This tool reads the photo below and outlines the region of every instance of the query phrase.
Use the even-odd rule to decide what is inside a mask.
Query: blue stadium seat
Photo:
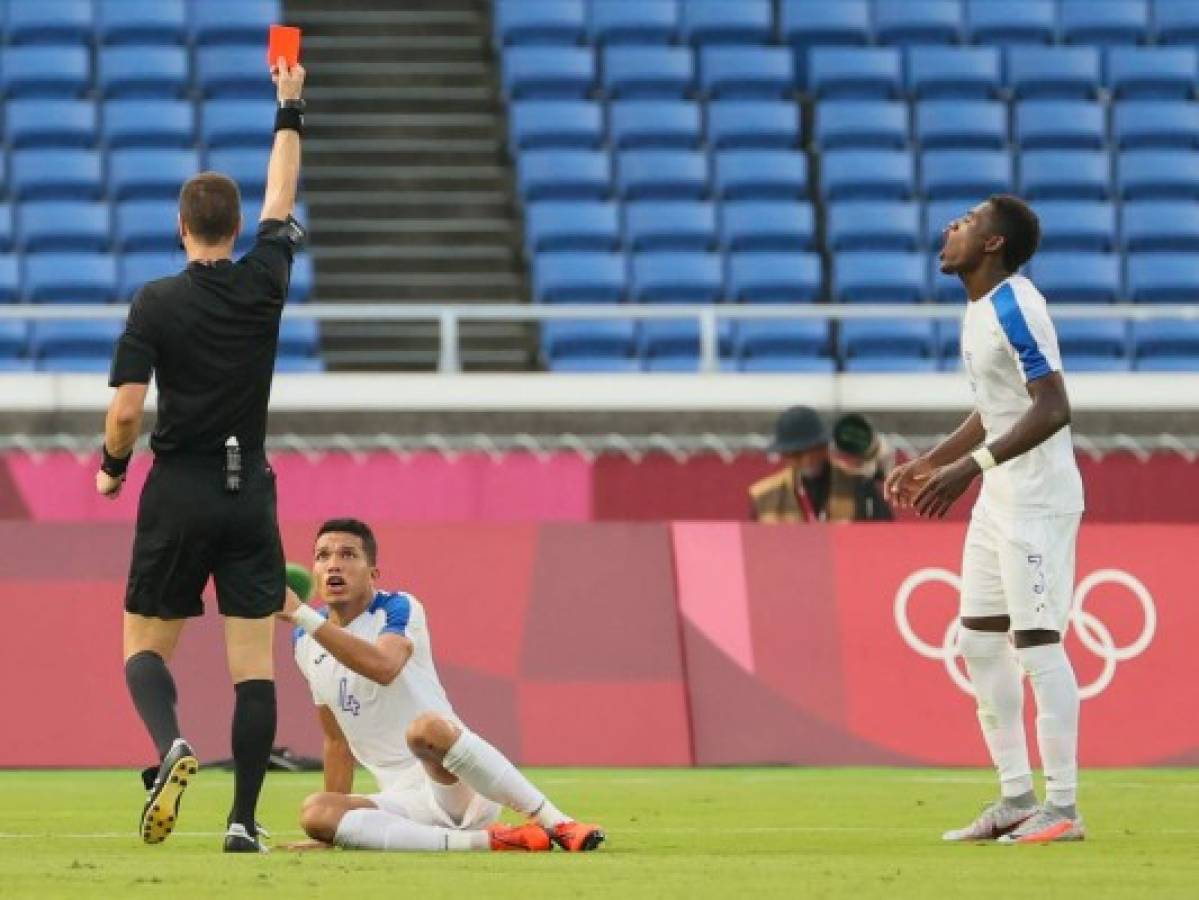
[[[918,3],[912,3],[908,0],[875,0],[874,32],[879,42],[885,44],[917,45],[955,44],[960,42],[963,27],[962,4],[957,0],[922,0]]]
[[[64,303],[105,303],[115,299],[117,288],[117,272],[115,258],[107,254],[85,253],[28,253],[24,261],[24,284],[25,298],[31,302]]]
[[[502,63],[502,82],[505,94],[512,99],[532,98],[557,99],[585,99],[594,87],[596,80],[596,64],[594,50],[589,47],[564,47],[518,46],[504,51]]]
[[[713,303],[721,300],[724,294],[724,277],[722,256],[714,253],[664,251],[635,253],[631,257],[630,297],[637,302],[660,303]]]
[[[223,148],[210,151],[207,155],[207,169],[226,174],[236,182],[243,197],[262,195],[265,190],[270,151],[263,148]]]
[[[195,53],[195,80],[200,93],[206,98],[240,99],[275,98],[276,90],[264,61],[262,49],[258,45],[201,47]]]
[[[789,201],[765,201],[745,200],[725,202],[721,208],[721,226],[722,242],[727,251],[792,252],[810,250],[815,247],[815,223],[813,210],[809,203]]]
[[[1127,202],[1122,206],[1122,249],[1126,252],[1160,251],[1199,253],[1199,203],[1192,201],[1151,200]]]
[[[784,42],[801,47],[820,45],[864,45],[870,43],[872,35],[870,9],[866,0],[840,0],[834,4],[824,0],[781,0],[780,30]]]
[[[1017,100],[1033,98],[1062,99],[1093,99],[1101,86],[1101,55],[1096,47],[1012,47],[1007,50],[1007,76],[1008,84]]]
[[[306,302],[311,298],[315,285],[315,274],[312,255],[308,253],[302,253],[294,258],[288,294],[288,302]]]
[[[961,351],[960,342],[962,324],[959,317],[937,319],[935,322],[936,352],[942,361],[942,369],[949,370],[959,368]]]
[[[1104,303],[1115,302],[1123,295],[1120,254],[1064,252],[1041,252],[1033,258],[1030,265],[1032,279],[1051,303]]]
[[[38,368],[46,371],[107,373],[116,343],[123,329],[123,323],[115,319],[80,319],[35,321],[32,326],[30,340],[31,353],[38,359]]]
[[[1063,353],[1063,365],[1065,370],[1073,374],[1082,373],[1109,373],[1126,372],[1131,369],[1128,357],[1099,356],[1076,354],[1067,354]]]
[[[935,253],[930,256],[929,274],[930,294],[933,303],[963,305],[967,300],[964,286],[958,276],[945,274],[940,271],[940,261]]]
[[[279,0],[204,0],[191,3],[191,23],[194,42],[199,45],[214,44],[246,44],[261,48],[266,47],[269,25],[281,22],[282,12]]]
[[[655,250],[707,251],[716,248],[718,243],[716,209],[712,203],[697,201],[641,201],[627,204],[625,208],[625,244],[632,251]]]
[[[564,357],[553,361],[549,367],[551,371],[563,374],[620,374],[637,373],[642,371],[641,361],[634,357],[625,358],[605,357]]]
[[[77,98],[85,96],[91,85],[91,63],[89,50],[83,46],[19,46],[5,48],[0,56],[0,88],[8,98],[33,97]]]
[[[915,117],[915,132],[917,144],[924,149],[1006,149],[1008,142],[1008,117],[1006,105],[999,101],[972,99],[925,100],[916,104]]]
[[[619,150],[634,148],[662,148],[691,149],[699,146],[702,139],[701,110],[698,102],[682,100],[624,100],[611,103],[609,112],[612,145]]]
[[[550,370],[563,370],[558,364],[571,359],[604,360],[630,360],[635,356],[637,347],[637,329],[635,321],[624,319],[582,320],[547,320],[541,324],[541,354]]]
[[[1058,318],[1055,325],[1060,351],[1069,364],[1071,358],[1125,358],[1128,350],[1128,331],[1126,322],[1119,319],[1081,319],[1071,318]]]
[[[92,40],[94,24],[92,0],[54,0],[50,2],[39,2],[35,0],[18,0],[7,4],[7,20],[5,30],[8,43],[16,44],[88,44]]]
[[[990,194],[1010,191],[1013,183],[1011,155],[1005,150],[930,150],[921,154],[921,189],[929,200],[955,200],[968,206],[986,199]]]
[[[1156,319],[1140,322],[1132,322],[1131,341],[1137,370],[1169,370],[1172,362],[1176,369],[1199,369],[1199,322],[1193,320],[1175,319]]]
[[[1155,0],[1153,12],[1154,26],[1158,42],[1164,44],[1192,44],[1199,43],[1199,8],[1187,0]]]
[[[130,199],[176,199],[183,185],[189,178],[200,171],[199,158],[196,150],[172,149],[123,149],[110,152],[108,158],[109,193],[112,199],[119,201]]]
[[[823,319],[804,318],[800,319],[782,319],[740,320],[737,325],[734,342],[735,354],[742,360],[756,359],[761,360],[793,357],[830,360],[831,356],[828,321]]]
[[[1028,199],[1036,201],[1052,199],[1105,200],[1111,198],[1111,162],[1107,150],[1037,150],[1020,154],[1020,193]]]
[[[31,147],[90,147],[95,145],[97,136],[97,113],[95,104],[87,100],[41,99],[19,99],[8,101],[4,106],[5,127],[8,141],[14,148]]]
[[[826,226],[826,243],[831,252],[869,250],[890,250],[911,251],[919,248],[921,232],[919,204],[907,201],[853,201],[833,204],[828,208]]]
[[[21,294],[20,271],[20,258],[17,254],[5,253],[0,256],[0,302],[9,303],[19,301]]]
[[[120,203],[115,207],[115,236],[116,246],[121,252],[156,251],[169,251],[175,248],[179,239],[177,224],[178,203],[168,200],[133,200]]]
[[[911,47],[907,53],[907,89],[918,99],[953,98],[967,98],[988,99],[997,96],[1002,86],[1000,50],[993,47]]]
[[[1112,120],[1112,138],[1117,149],[1124,150],[1148,148],[1162,148],[1199,149],[1199,102],[1186,100],[1138,100],[1121,102],[1114,105]]]
[[[814,144],[822,150],[845,148],[888,148],[901,149],[907,147],[909,142],[908,105],[901,101],[873,100],[827,100],[816,104],[814,120]]]
[[[1111,252],[1117,248],[1116,208],[1110,203],[1098,201],[1075,201],[1055,200],[1036,204],[1036,211],[1041,223],[1041,250]]]
[[[600,147],[606,139],[603,107],[599,103],[591,101],[520,101],[511,105],[509,112],[511,147],[517,150],[554,148],[593,149]]]
[[[1054,0],[1005,0],[999,4],[991,0],[967,0],[966,13],[968,39],[973,43],[988,44],[1050,44],[1056,40],[1056,10]]]
[[[1195,47],[1113,47],[1108,50],[1106,59],[1107,85],[1116,99],[1187,99],[1193,96],[1199,71],[1199,58]]]
[[[729,255],[729,295],[732,300],[744,303],[809,303],[820,300],[822,293],[821,259],[816,253],[805,252],[801,253],[735,252]]]
[[[100,43],[106,45],[181,45],[187,42],[187,14],[184,0],[106,0],[96,5],[97,36]]]
[[[108,204],[100,203],[57,201],[21,203],[17,214],[18,234],[18,246],[27,251],[99,251],[107,249],[111,239]]]
[[[124,302],[130,301],[134,294],[147,282],[176,274],[188,264],[182,251],[174,252],[160,252],[125,253],[119,258],[118,299]]]
[[[185,96],[189,88],[190,68],[186,49],[181,47],[116,46],[103,48],[98,55],[98,85],[101,95],[106,98],[140,97],[177,98]]]
[[[527,250],[531,253],[546,251],[617,251],[621,245],[621,234],[619,208],[614,202],[582,201],[566,202],[544,201],[527,205],[525,213]]]
[[[804,198],[809,196],[807,157],[798,151],[772,150],[727,150],[715,154],[715,186],[717,195],[723,200],[744,199],[767,199],[774,200]]]
[[[688,46],[611,46],[604,48],[602,56],[603,68],[602,86],[605,92],[610,98],[669,98],[680,99],[694,90],[696,82],[696,69],[694,55]]]
[[[697,371],[700,361],[700,332],[699,323],[692,319],[645,320],[639,326],[638,351],[649,371]],[[717,349],[720,356],[726,357],[731,353],[734,330],[732,321],[722,320],[717,324]]]
[[[789,96],[794,89],[795,78],[794,57],[790,50],[782,47],[745,47],[716,45],[703,47],[699,52],[702,91],[711,97],[757,97],[771,99],[780,99]]]
[[[798,106],[794,102],[767,100],[716,100],[708,103],[708,142],[714,149],[750,149],[791,148],[799,145],[800,129]]]
[[[936,329],[932,319],[886,319],[866,318],[862,319],[847,319],[841,323],[839,331],[839,348],[846,362],[864,358],[903,360],[922,359],[935,360],[937,342]],[[900,363],[897,368],[908,368]]]
[[[603,253],[552,252],[538,254],[534,257],[533,276],[534,299],[539,302],[588,303],[618,303],[625,296],[627,288],[626,259],[621,253]]]
[[[24,356],[28,350],[29,338],[29,323],[23,320],[0,318],[0,359],[9,360]]]
[[[103,135],[108,148],[138,147],[153,148],[191,148],[196,138],[196,108],[190,101],[157,99],[108,100],[103,106]],[[260,118],[252,122],[227,121],[221,128],[230,130],[241,124],[269,137],[270,128],[264,128]],[[240,103],[231,112],[241,108],[251,110],[254,116],[260,117],[265,113],[260,103]],[[222,102],[220,107],[230,107],[229,102]]]
[[[701,151],[689,150],[648,149],[623,151],[617,155],[617,191],[623,200],[649,199],[704,199],[709,192],[707,155]]]
[[[557,44],[564,45],[582,43],[586,33],[586,8],[583,0],[498,0],[494,5],[494,40],[499,45],[536,44]]]
[[[0,252],[6,253],[12,248],[15,234],[15,228],[13,210],[12,205],[8,203],[0,203]]]
[[[1193,304],[1199,301],[1199,259],[1188,253],[1160,253],[1134,253],[1129,255],[1127,264],[1128,288],[1129,300],[1138,303],[1180,303]]]
[[[906,199],[914,194],[914,177],[912,153],[901,150],[839,150],[825,153],[822,160],[821,187],[823,196],[829,201],[856,199]]]
[[[1019,149],[1102,149],[1107,145],[1106,114],[1103,105],[1096,101],[1068,100],[1033,100],[1017,104],[1014,119],[1015,141]]]
[[[769,42],[774,30],[772,6],[770,0],[740,0],[736,3],[729,3],[725,0],[687,0],[682,6],[682,27],[684,39],[694,43],[750,44],[762,45]]]
[[[272,123],[273,103],[261,100],[232,99],[207,101],[202,105],[201,122],[201,140],[208,148],[234,146],[270,147],[273,140]]]
[[[902,72],[900,51],[896,48],[873,47],[865,48],[816,46],[808,54],[808,87],[816,98],[890,98],[900,96],[902,89]]]
[[[1117,183],[1121,199],[1125,201],[1143,199],[1166,199],[1175,200],[1183,198],[1199,199],[1199,152],[1178,150],[1133,150],[1120,153],[1117,161]]]
[[[834,374],[837,370],[836,361],[830,357],[750,356],[737,361],[738,370],[746,373],[798,374]]]
[[[833,257],[832,293],[837,302],[915,303],[923,300],[927,293],[925,256],[921,253],[889,251],[835,253]]]
[[[846,373],[863,374],[926,374],[938,371],[938,360],[932,357],[901,355],[881,355],[879,356],[855,356],[845,360],[843,369]]]
[[[1091,0],[1061,0],[1060,13],[1060,36],[1065,43],[1097,45],[1146,43],[1149,35],[1149,0],[1122,0],[1118,2],[1095,2]]]
[[[104,189],[100,152],[95,150],[64,149],[60,150],[27,149],[15,151],[12,155],[10,182],[12,196],[18,200],[58,199],[77,200],[97,200],[102,196]]]
[[[308,357],[279,355],[276,359],[274,370],[276,374],[320,374],[326,371],[324,361],[318,356]]]
[[[313,357],[319,352],[320,334],[319,324],[315,319],[284,317],[280,323],[277,354],[281,357]]]
[[[590,0],[589,33],[593,41],[600,44],[660,44],[673,43],[679,35],[679,7],[676,0],[640,0],[632,4],[625,0]]]

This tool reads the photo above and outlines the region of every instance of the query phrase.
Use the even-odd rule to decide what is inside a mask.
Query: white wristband
[[[293,622],[307,634],[312,634],[319,628],[326,623],[325,617],[311,607],[306,604],[301,604],[293,615]]]
[[[995,467],[997,464],[995,459],[989,448],[984,445],[974,451],[971,455],[974,460],[983,472]]]

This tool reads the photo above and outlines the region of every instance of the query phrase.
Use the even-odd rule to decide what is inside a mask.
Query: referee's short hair
[[[204,171],[190,178],[181,189],[179,200],[179,215],[188,232],[204,244],[217,244],[228,240],[238,233],[241,218],[239,189],[234,181],[226,175],[211,171]]]
[[[1032,257],[1039,245],[1041,230],[1038,216],[1022,199],[1009,194],[995,194],[988,199],[991,212],[991,220],[994,232],[1004,237],[1003,260],[1005,270],[1013,274]]]
[[[326,533],[346,533],[354,535],[361,539],[368,563],[372,566],[376,565],[377,559],[377,542],[374,534],[369,525],[362,521],[354,518],[336,518],[328,520],[321,525],[317,533],[317,538]]]

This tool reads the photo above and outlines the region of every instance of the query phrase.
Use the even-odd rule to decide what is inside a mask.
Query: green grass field
[[[996,898],[1033,895],[1052,899],[1199,898],[1199,770],[1131,770],[1086,772],[1081,805],[1092,837],[1084,844],[1033,847],[945,846],[938,840],[942,828],[963,824],[993,792],[992,775],[968,770],[733,769],[729,770],[533,770],[532,777],[566,810],[606,826],[609,842],[594,854],[378,854],[344,851],[227,857],[218,851],[230,790],[230,775],[206,769],[185,798],[179,831],[164,845],[144,847],[133,833],[142,797],[136,773],[108,771],[0,771],[0,898],[157,897],[377,897],[528,898],[551,897],[684,898]],[[320,783],[317,775],[270,775],[260,813],[278,844],[300,838],[294,814],[302,797]]]

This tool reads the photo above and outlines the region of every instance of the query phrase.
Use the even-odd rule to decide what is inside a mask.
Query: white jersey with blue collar
[[[406,635],[413,643],[413,654],[397,678],[389,685],[381,685],[356,673],[338,661],[313,638],[297,628],[293,642],[296,662],[309,684],[316,705],[329,707],[346,737],[355,758],[374,774],[382,790],[409,777],[409,771],[416,762],[405,741],[408,725],[421,713],[434,712],[458,722],[435,669],[424,606],[408,593],[378,591],[370,607],[346,626],[347,632],[374,644],[383,633]]]
[[[1013,274],[980,299],[967,303],[961,341],[963,361],[989,443],[1007,431],[1033,405],[1026,384],[1063,369],[1056,334],[1043,296],[1027,278]],[[1065,427],[1030,451],[986,472],[978,503],[995,516],[1005,520],[1082,513],[1084,505],[1082,481],[1074,455],[1070,427]]]

